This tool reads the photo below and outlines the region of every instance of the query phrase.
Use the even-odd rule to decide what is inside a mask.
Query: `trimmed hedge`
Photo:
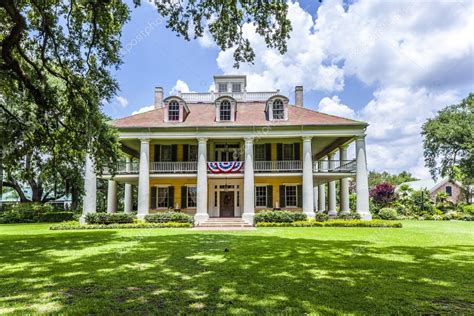
[[[133,221],[135,217],[135,215],[123,213],[90,213],[85,216],[85,220],[87,224],[96,224],[103,225],[118,224],[133,223]]]
[[[351,213],[342,214],[338,214],[337,219],[346,220],[360,220],[361,218],[360,214],[356,212],[349,212]]]
[[[270,223],[290,223],[298,221],[303,221],[307,220],[307,215],[303,213],[299,212],[283,211],[263,211],[256,214],[254,218],[255,223],[265,222]]]
[[[172,211],[168,211],[168,212],[159,213],[148,215],[145,216],[145,221],[149,223],[167,223],[171,222],[180,223],[188,223],[192,224],[194,222],[194,218],[191,216],[184,213],[176,212]]]
[[[188,228],[193,227],[191,223],[167,222],[169,223],[146,223],[112,224],[93,224],[79,225],[63,224],[59,224],[53,225],[48,228],[51,230],[84,230],[107,229],[132,229],[155,228]]]
[[[12,206],[6,211],[0,213],[0,224],[19,223],[29,223],[52,222],[59,222],[66,221],[74,219],[74,212],[58,211],[54,211],[53,207],[47,204],[31,203],[19,203]]]
[[[393,220],[397,219],[397,212],[395,209],[391,208],[384,208],[380,209],[378,214],[381,219],[388,220]]]
[[[260,222],[256,224],[256,227],[363,227],[386,228],[401,228],[402,224],[399,222],[391,222],[379,220],[366,221],[360,220],[331,220],[324,222],[320,222],[313,220],[309,220],[305,221],[298,221],[290,223],[286,222],[274,223],[276,222]]]

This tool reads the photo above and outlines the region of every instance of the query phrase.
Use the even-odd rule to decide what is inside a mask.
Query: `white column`
[[[117,185],[116,181],[112,180],[108,180],[108,186],[107,205],[107,213],[115,213],[117,209]]]
[[[368,178],[367,165],[365,143],[365,136],[356,139],[356,161],[357,165],[356,174],[356,183],[357,205],[357,211],[361,216],[362,219],[367,220],[373,219],[369,210],[369,201]]]
[[[318,207],[318,211],[322,213],[326,211],[326,199],[325,184],[322,184],[318,186],[318,200],[319,204]]]
[[[124,190],[124,212],[127,213],[131,213],[132,211],[132,184],[128,183],[125,183]],[[127,173],[131,171],[131,161],[130,157],[126,156],[126,169]]]
[[[303,137],[303,199],[303,211],[310,219],[315,217],[314,209],[313,182],[313,171],[312,154],[311,141],[312,137]]]
[[[349,180],[348,178],[344,178],[340,180],[340,206],[341,214],[346,214],[350,213],[349,200]],[[340,160],[341,166],[346,160],[347,162],[347,146],[345,146],[340,148]]]
[[[245,151],[244,174],[244,211],[242,217],[243,220],[248,223],[254,225],[255,205],[255,197],[254,176],[253,153],[253,137],[249,137],[245,139]]]
[[[195,218],[195,223],[199,225],[209,219],[208,208],[208,189],[207,176],[208,178],[207,169],[207,138],[198,138],[198,156],[197,179],[197,204]]]
[[[313,198],[314,212],[317,213],[318,211],[318,202],[319,204],[318,198],[318,194],[319,186],[314,186],[313,191]]]
[[[96,185],[97,187],[96,178],[95,167],[93,162],[89,154],[86,155],[85,166],[84,189],[85,194],[83,201],[83,211],[80,221],[83,225],[85,222],[85,218],[86,214],[92,213],[96,213]]]
[[[137,218],[143,219],[149,212],[150,205],[150,200],[149,167],[149,139],[141,139],[140,154],[139,168],[138,191],[138,203]]]
[[[328,187],[328,200],[329,198],[328,205],[328,215],[332,217],[336,217],[337,216],[336,203],[336,181],[330,181]],[[329,165],[329,169],[331,170],[335,168],[334,153],[332,153],[328,155]]]

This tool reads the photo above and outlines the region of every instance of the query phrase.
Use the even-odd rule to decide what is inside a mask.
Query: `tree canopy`
[[[412,176],[409,172],[403,171],[401,173],[397,174],[391,174],[385,171],[383,172],[370,171],[368,177],[369,183],[369,187],[372,188],[379,184],[384,183],[388,183],[392,185],[396,186],[405,182],[417,180],[417,179]]]
[[[449,106],[438,112],[434,118],[428,119],[422,128],[422,133],[424,140],[424,152],[425,162],[433,177],[445,176],[465,182],[471,182],[474,177],[474,94],[471,93],[467,98],[463,99],[461,103]]]

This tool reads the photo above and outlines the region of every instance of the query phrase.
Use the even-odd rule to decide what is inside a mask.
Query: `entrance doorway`
[[[234,194],[233,190],[228,192],[220,192],[220,203],[219,207],[220,213],[220,217],[234,217]]]

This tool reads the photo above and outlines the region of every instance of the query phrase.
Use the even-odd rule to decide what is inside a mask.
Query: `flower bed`
[[[83,230],[106,229],[132,229],[155,228],[189,228],[193,225],[190,223],[166,222],[168,223],[136,223],[114,224],[86,224],[82,225],[78,224],[66,223],[56,224],[49,227],[50,230]]]
[[[256,223],[256,227],[364,227],[387,228],[401,228],[402,224],[399,222],[394,222],[378,220],[365,221],[363,220],[330,220],[325,222],[321,222],[313,220],[309,220],[305,221],[285,222],[274,223],[276,222],[260,222]]]

